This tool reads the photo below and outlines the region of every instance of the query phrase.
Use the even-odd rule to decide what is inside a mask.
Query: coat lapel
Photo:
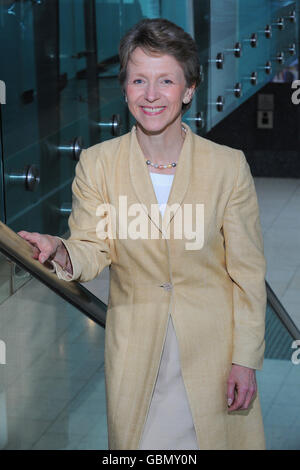
[[[145,158],[137,139],[135,126],[131,129],[130,143],[129,166],[131,181],[137,197],[143,208],[152,222],[153,222],[163,235],[167,233],[167,229],[169,224],[182,203],[188,188],[190,180],[192,167],[193,145],[193,138],[191,130],[189,126],[183,123],[186,130],[186,135],[178,161],[172,185],[167,203],[169,207],[174,204],[178,205],[177,209],[171,214],[170,219],[167,215],[167,210],[165,211],[163,219],[159,210],[159,221],[151,217],[151,204],[158,204],[149,171],[145,162]]]

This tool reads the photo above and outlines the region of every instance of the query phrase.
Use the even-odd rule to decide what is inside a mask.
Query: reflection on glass
[[[36,280],[32,279],[1,306],[0,323],[0,337],[7,347],[7,358],[6,365],[0,365],[0,449],[63,449],[88,448],[107,449],[107,441],[105,391],[103,364],[104,360],[104,330]]]
[[[260,395],[266,439],[267,449],[274,450],[300,450],[300,427],[298,423],[298,417],[300,414],[300,397],[298,392],[300,384],[300,365],[292,361],[294,349],[292,349],[293,339],[281,322],[270,305],[268,303],[266,315],[266,347],[264,364],[262,371],[258,371],[257,378]]]
[[[0,253],[0,304],[6,300],[11,294],[12,287],[11,284],[11,262],[4,256]]]

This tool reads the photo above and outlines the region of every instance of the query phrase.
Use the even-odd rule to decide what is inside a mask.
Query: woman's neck
[[[182,129],[182,125],[180,121],[179,125],[170,127],[160,134],[154,135],[146,134],[137,123],[137,138],[144,155],[145,159],[149,159],[152,163],[165,164],[172,162],[177,162],[185,139],[185,133]],[[154,173],[173,174],[175,173],[176,167],[165,169],[157,169],[149,165],[148,166],[149,171]]]

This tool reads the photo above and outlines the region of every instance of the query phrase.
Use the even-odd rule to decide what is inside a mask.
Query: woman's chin
[[[159,134],[163,132],[169,127],[171,127],[173,123],[150,123],[141,122],[137,121],[137,126],[140,127],[141,130],[148,135],[155,135]]]

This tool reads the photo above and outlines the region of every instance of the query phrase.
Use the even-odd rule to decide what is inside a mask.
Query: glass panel
[[[11,262],[4,256],[0,253],[0,304],[7,298],[11,295],[12,286],[11,285]]]
[[[107,449],[106,407],[104,373],[104,329],[77,310],[36,279],[32,279],[1,305],[0,314],[1,348],[4,343],[6,347],[5,362],[2,349],[0,371],[0,449],[94,449]]]
[[[300,398],[299,394],[300,380],[300,352],[299,345],[293,344],[293,339],[284,327],[270,305],[268,303],[266,314],[266,347],[264,364],[262,371],[257,371],[257,379],[263,415],[264,426],[266,438],[267,449],[272,450],[300,450],[300,427],[298,422],[298,418],[300,414]]]
[[[16,292],[19,288],[20,288],[27,282],[31,279],[31,275],[25,270],[23,269],[15,263],[11,262],[11,277],[12,293]]]
[[[4,189],[3,181],[4,179],[3,164],[2,141],[2,118],[1,120],[2,110],[3,106],[5,106],[4,102],[5,94],[5,85],[3,81],[0,84],[0,220],[5,223],[6,218],[5,217]],[[11,293],[11,273],[10,262],[0,253],[0,305]]]
[[[66,155],[59,151],[60,143],[66,144],[80,132],[80,126],[77,119],[79,112],[73,107],[72,112],[73,130],[69,129],[70,123],[67,119],[67,113],[60,94],[66,84],[67,78],[65,69],[60,70],[59,63],[60,46],[59,15],[58,2],[2,2],[1,7],[0,51],[3,67],[1,73],[7,85],[7,100],[2,114],[7,224],[16,230],[23,229],[46,232],[59,233],[66,230],[66,220],[60,221],[60,217],[48,217],[40,207],[51,206],[54,199],[70,198],[70,185],[74,172],[75,163],[70,152]],[[70,22],[74,19],[74,15],[66,15]],[[75,37],[79,40],[80,35],[77,30]],[[67,127],[67,132],[63,132],[63,127]],[[78,16],[82,17],[82,11]]]
[[[1,104],[4,102],[3,98],[5,98],[6,92],[6,86],[4,81],[0,81],[0,220],[5,223],[6,220],[5,215],[5,211],[4,190],[4,180],[3,161],[3,157],[2,146],[3,148],[2,139],[2,109],[5,104]]]
[[[234,107],[234,95],[228,90],[232,89],[236,80],[238,63],[233,50],[239,38],[239,32],[236,27],[238,23],[238,2],[235,0],[212,0],[210,6],[210,57],[209,80],[209,129],[220,120],[224,118],[224,112],[218,111],[217,106],[218,97],[222,97],[226,106],[226,110],[232,111]],[[222,68],[219,67],[219,54],[223,54],[223,64]]]
[[[238,61],[238,72],[239,80],[243,87],[243,96],[240,98],[244,101],[270,80],[263,67],[271,57],[271,46],[272,40],[266,36],[264,31],[268,23],[272,28],[271,21],[271,2],[267,1],[255,0],[251,2],[239,2],[239,10],[238,14],[239,28],[241,36],[241,41],[243,49],[243,56],[248,59]],[[253,34],[257,35],[256,47],[253,47],[254,43],[250,43]],[[257,75],[256,85],[250,78],[255,71]],[[257,28],[258,10],[261,19],[259,29]]]
[[[298,32],[297,23],[289,20],[292,10],[296,8],[296,1],[256,0],[249,2],[242,0],[211,0],[210,5],[210,52],[209,83],[209,125],[208,130],[220,122],[233,111],[268,82],[286,65],[292,62],[294,59],[289,50],[291,44],[298,44]],[[223,105],[217,107],[218,97],[222,97]],[[278,56],[281,52],[284,56],[284,62]],[[281,27],[281,17],[284,22],[284,28]],[[222,62],[217,54],[223,54]],[[270,28],[270,34],[266,33]],[[240,48],[241,53],[237,54]]]
[[[198,2],[196,0],[188,6],[193,19],[193,23],[190,19],[190,33],[197,43],[201,67],[201,75],[202,81],[196,93],[191,107],[183,117],[183,120],[192,128],[193,132],[201,135],[205,135],[208,129],[208,116],[209,64],[209,49],[210,27],[210,0],[205,0]]]

